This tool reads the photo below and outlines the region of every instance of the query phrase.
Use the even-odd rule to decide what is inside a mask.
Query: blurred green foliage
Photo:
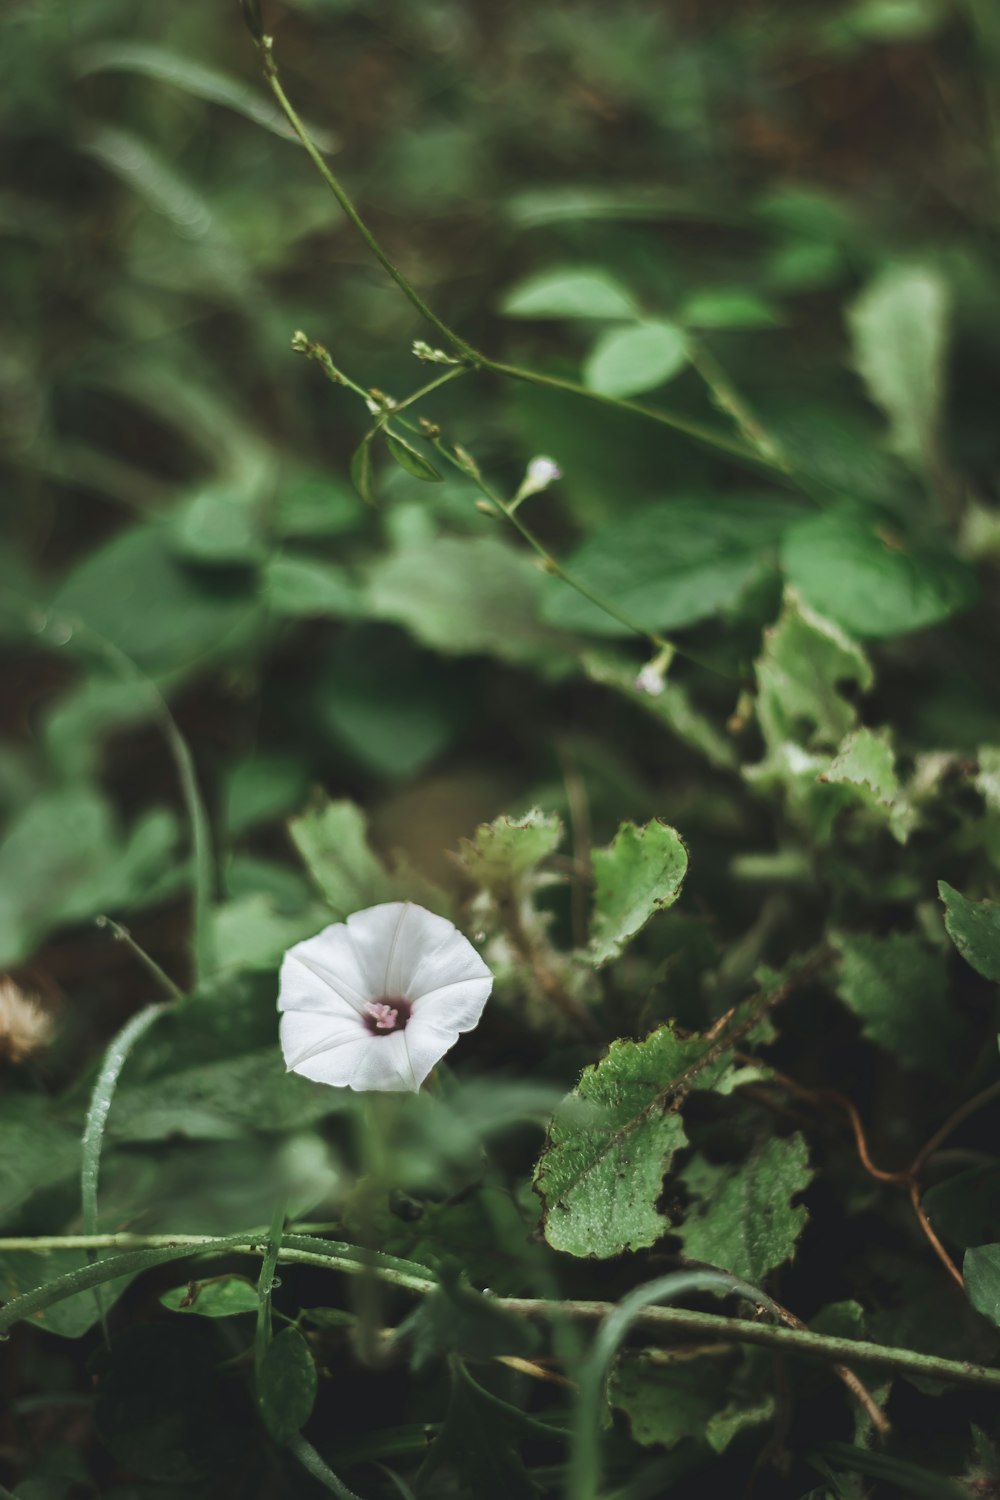
[[[127,919],[143,949],[185,992],[137,1042],[97,1135],[100,1233],[265,1236],[281,1194],[290,1218],[439,1285],[415,1311],[400,1289],[290,1261],[259,1294],[226,1248],[180,1272],[171,1262],[51,1301],[13,1330],[0,1479],[26,1500],[321,1493],[327,1463],[366,1496],[561,1495],[581,1331],[563,1323],[536,1338],[479,1294],[611,1301],[684,1258],[758,1280],[816,1329],[967,1361],[997,1361],[996,988],[1000,967],[1000,426],[1000,22],[989,0],[763,0],[644,3],[295,0],[206,6],[10,0],[0,17],[0,525],[0,634],[6,673],[0,741],[0,962],[18,988],[0,987],[0,1234],[53,1239],[82,1232],[80,1136],[107,1041],[163,988],[153,969],[93,918]],[[992,1493],[1000,1431],[988,1390],[953,1395],[918,1375],[866,1379],[895,1428],[886,1450],[829,1369],[690,1339],[626,1349],[611,1375],[606,1484],[618,1496],[742,1492],[762,1462],[774,1497]],[[369,1104],[284,1073],[276,1040],[276,970],[286,947],[362,906],[406,897],[455,918],[496,971],[495,997],[432,1093]],[[462,371],[396,418],[390,408],[442,372],[410,351],[443,342],[382,271],[326,190],[265,86],[252,35],[260,22],[313,139],[404,276],[492,368]],[[90,1271],[84,1247],[0,1249],[5,1299]],[[541,453],[563,472],[515,513],[585,593],[543,566],[502,515]],[[178,730],[193,759],[212,834],[211,890],[200,875]],[[864,1170],[843,1102],[864,1121],[874,1162],[926,1187],[924,1230],[900,1186]],[[924,1160],[921,1145],[980,1093],[982,1105]],[[39,997],[53,1036],[34,1034],[17,990]],[[189,960],[194,887],[201,895],[200,969]]]

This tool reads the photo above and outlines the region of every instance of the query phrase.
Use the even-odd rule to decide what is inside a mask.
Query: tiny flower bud
[[[553,460],[545,456],[536,456],[530,461],[524,477],[512,503],[515,507],[528,497],[544,490],[552,483],[562,477],[562,471]]]

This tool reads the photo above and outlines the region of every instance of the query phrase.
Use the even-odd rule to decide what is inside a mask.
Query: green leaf
[[[575,1090],[565,1099],[553,1118],[547,1143],[535,1171],[535,1186],[545,1205],[544,1237],[553,1248],[578,1256],[608,1257],[654,1244],[671,1226],[657,1207],[665,1175],[676,1152],[688,1143],[680,1114],[666,1108],[688,1070],[708,1052],[711,1044],[698,1037],[680,1038],[670,1025],[659,1028],[642,1042],[615,1040],[602,1061],[585,1069]],[[692,1079],[693,1087],[711,1088],[728,1066],[724,1060],[707,1066]]]
[[[340,481],[323,474],[303,472],[279,483],[269,519],[272,532],[281,539],[326,538],[338,537],[357,530],[364,519],[363,509],[358,503],[358,496]]]
[[[285,554],[270,558],[263,569],[261,577],[264,602],[275,615],[288,618],[307,618],[316,617],[351,618],[363,613],[363,597],[361,591],[342,567],[322,559]]]
[[[651,321],[609,331],[596,344],[585,365],[583,379],[589,389],[608,396],[628,397],[653,389],[668,380],[685,366],[688,356],[683,330],[666,321]]]
[[[329,658],[314,685],[315,716],[332,741],[366,769],[388,779],[413,776],[446,750],[477,709],[476,680],[472,674],[439,662],[432,671],[427,656],[401,633],[368,626],[340,632]]]
[[[905,843],[913,826],[915,812],[901,792],[895,766],[895,757],[887,729],[876,731],[861,726],[846,738],[834,760],[819,778],[822,783],[854,787],[865,803],[881,812],[898,842]]]
[[[915,934],[894,933],[882,938],[864,934],[838,934],[834,940],[839,954],[835,993],[860,1021],[866,1037],[895,1055],[904,1066],[948,1073],[954,1069],[956,1053],[965,1032],[951,1006],[945,956]]]
[[[252,567],[262,562],[267,554],[261,509],[254,499],[235,489],[210,488],[198,492],[182,503],[172,516],[175,549],[180,556],[192,562],[208,566]]]
[[[859,513],[832,510],[806,519],[786,533],[782,546],[782,564],[788,581],[796,587],[808,603],[853,634],[866,639],[899,635],[933,625],[975,601],[975,579],[971,569],[950,556],[907,549],[901,540],[884,532],[875,518]]]
[[[282,1443],[299,1431],[311,1414],[317,1391],[317,1372],[308,1344],[297,1328],[287,1327],[269,1343],[258,1374],[258,1396],[265,1424],[276,1442]]]
[[[979,902],[971,901],[943,880],[938,882],[938,893],[945,906],[945,927],[960,954],[978,973],[991,980],[1000,981],[1000,903],[986,900]]]
[[[336,919],[342,920],[355,911],[391,899],[391,884],[386,871],[368,844],[366,819],[361,811],[350,801],[333,802],[323,798],[289,824],[290,833],[311,877],[329,904]]]
[[[704,1434],[707,1423],[724,1405],[732,1360],[727,1350],[721,1358],[712,1355],[664,1361],[645,1355],[624,1355],[613,1370],[608,1386],[608,1402],[626,1414],[633,1439],[644,1446],[661,1446],[669,1449],[683,1441]]]
[[[223,783],[223,800],[225,828],[231,838],[236,838],[251,829],[280,817],[302,803],[308,790],[309,774],[301,756],[292,753],[258,750],[247,754],[232,764],[225,773]]]
[[[425,481],[440,482],[442,478],[441,474],[420,451],[399,436],[387,431],[384,435],[388,451],[396,463],[415,478]]]
[[[501,310],[506,316],[524,318],[570,318],[627,319],[635,315],[636,307],[629,293],[612,277],[599,269],[589,270],[567,268],[536,274],[519,283],[508,291],[501,304]]]
[[[944,392],[944,367],[948,341],[949,295],[947,286],[936,269],[914,265],[894,265],[881,272],[854,303],[848,315],[856,365],[872,397],[889,419],[892,447],[911,463],[925,468],[933,459]]]
[[[375,505],[373,461],[371,450],[372,446],[371,439],[366,437],[355,451],[350,464],[350,478],[360,497],[369,505]]]
[[[1000,1234],[1000,1166],[993,1164],[980,1164],[948,1177],[945,1181],[933,1185],[923,1194],[923,1207],[935,1229],[947,1242],[965,1249],[995,1242]]]
[[[491,823],[480,825],[473,838],[461,840],[458,858],[471,880],[494,895],[502,895],[514,888],[557,848],[564,833],[560,819],[535,808],[520,818],[501,816]]]
[[[171,1138],[191,1140],[238,1140],[249,1132],[276,1133],[299,1128],[346,1107],[340,1091],[312,1084],[285,1069],[276,1045],[184,1069],[119,1089],[106,1134],[112,1142],[156,1142]]]
[[[259,1300],[256,1288],[246,1280],[236,1275],[228,1275],[204,1282],[189,1281],[160,1295],[161,1304],[172,1311],[216,1319],[250,1312],[257,1314]]]
[[[966,1292],[973,1307],[996,1325],[1000,1327],[1000,1244],[990,1244],[973,1247],[967,1251],[963,1264]]]
[[[68,1249],[54,1249],[38,1251],[7,1251],[0,1254],[0,1296],[5,1303],[32,1292],[61,1277],[80,1270],[91,1263],[87,1251]],[[138,1273],[133,1272],[101,1285],[99,1294],[96,1289],[81,1291],[50,1306],[39,1308],[29,1315],[30,1324],[61,1338],[76,1339],[88,1332],[99,1319],[101,1305],[107,1311],[119,1298]],[[5,1138],[5,1149],[15,1149],[17,1144]]]
[[[408,546],[375,560],[369,574],[369,611],[373,617],[400,623],[422,644],[446,654],[483,654],[510,661],[553,665],[565,658],[565,641],[539,618],[546,579],[530,558],[492,537],[445,537]]]
[[[783,1138],[774,1137],[739,1164],[715,1165],[700,1155],[693,1158],[677,1179],[695,1199],[682,1224],[673,1230],[682,1240],[686,1257],[719,1267],[756,1284],[794,1254],[796,1242],[807,1221],[806,1209],[790,1204],[790,1199],[808,1186],[814,1175],[808,1160],[808,1148],[801,1134]]]
[[[0,966],[9,966],[28,957],[47,932],[93,917],[102,912],[134,908],[148,895],[173,856],[177,835],[176,819],[164,810],[150,810],[125,837],[118,829],[109,802],[93,788],[83,785],[44,792],[32,801],[12,820],[0,852]]]
[[[219,973],[259,969],[277,970],[285,951],[294,944],[316,933],[329,923],[331,914],[325,907],[315,904],[292,915],[277,910],[271,898],[261,893],[253,893],[217,906],[213,913],[213,947]]]
[[[788,589],[779,621],[765,632],[763,653],[755,665],[758,689],[756,708],[762,734],[770,747],[790,742],[836,746],[856,722],[857,709],[840,690],[843,684],[854,683],[864,692],[873,686],[873,671],[862,650],[834,624],[813,612],[793,591]]]
[[[601,966],[619,955],[626,944],[646,923],[655,911],[669,908],[679,896],[688,861],[687,851],[678,832],[658,818],[641,828],[630,822],[623,823],[610,847],[592,853],[595,888],[594,908],[591,925],[591,953],[595,965]]]
[[[567,571],[648,630],[673,630],[711,617],[725,609],[770,562],[782,533],[801,513],[795,505],[765,496],[710,493],[651,506],[601,527],[566,563]],[[562,628],[606,636],[627,636],[628,630],[561,580],[551,578],[543,612],[547,621]]]
[[[157,44],[116,40],[88,48],[75,64],[77,72],[85,76],[94,72],[119,71],[134,73],[168,83],[197,98],[228,108],[270,131],[287,139],[297,139],[283,115],[272,102],[238,80]],[[330,133],[312,124],[309,134],[321,151],[333,151],[337,143]],[[260,37],[259,9],[256,1],[240,0],[245,14],[254,13],[257,17],[255,36]]]
[[[682,324],[696,328],[746,329],[778,326],[784,321],[773,305],[755,293],[738,287],[706,289],[695,293],[686,299],[679,310],[678,317]]]
[[[175,556],[172,526],[158,521],[128,529],[90,553],[70,574],[52,601],[54,610],[72,620],[76,616],[147,671],[155,673],[181,669],[236,648],[249,638],[258,613],[250,576],[235,572],[226,579],[186,565]]]

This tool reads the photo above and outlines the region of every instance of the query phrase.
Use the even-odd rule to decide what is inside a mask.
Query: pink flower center
[[[375,1035],[385,1035],[404,1029],[410,1017],[411,1009],[410,1003],[401,997],[385,997],[379,1001],[369,1001],[364,1008],[364,1020],[369,1031]]]

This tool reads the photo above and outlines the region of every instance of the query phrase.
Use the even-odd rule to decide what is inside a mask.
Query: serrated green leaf
[[[808,1217],[804,1206],[791,1206],[790,1199],[809,1185],[814,1174],[809,1165],[807,1144],[798,1133],[786,1138],[773,1137],[741,1163],[717,1165],[699,1155],[694,1157],[677,1179],[695,1199],[682,1224],[672,1231],[682,1239],[685,1255],[759,1284],[769,1272],[791,1258]]]
[[[160,1303],[171,1311],[211,1318],[219,1318],[258,1311],[259,1300],[256,1288],[242,1277],[230,1275],[204,1282],[190,1281],[161,1294]]]
[[[374,476],[371,439],[366,437],[355,451],[350,464],[350,478],[359,495],[366,504],[374,505],[376,501],[374,490]]]
[[[311,877],[329,904],[336,919],[341,920],[353,912],[392,898],[390,878],[369,845],[365,815],[351,802],[322,799],[290,822],[289,831]]]
[[[803,521],[787,532],[782,545],[782,563],[787,579],[813,607],[861,639],[900,635],[935,624],[975,601],[976,585],[974,572],[948,552],[928,552],[909,547],[902,539],[885,531],[876,517],[848,510],[831,510]]]
[[[917,935],[895,933],[883,938],[865,934],[838,934],[835,941],[839,956],[835,991],[861,1023],[864,1034],[881,1047],[897,1056],[904,1066],[949,1072],[954,1068],[956,1049],[962,1041],[963,1029],[951,1008],[945,956]]]
[[[387,431],[384,435],[388,451],[396,463],[415,478],[430,482],[440,482],[442,478],[441,474],[419,450],[397,435]]]
[[[855,683],[864,692],[873,685],[873,672],[863,650],[836,625],[812,611],[793,590],[787,590],[781,615],[776,624],[765,632],[763,653],[755,664],[758,688],[756,709],[762,733],[771,748],[786,742],[835,747],[856,722],[857,710],[840,689],[842,684]]]
[[[567,571],[648,630],[672,630],[707,619],[729,606],[771,560],[783,531],[802,515],[797,506],[767,496],[708,493],[646,507],[631,515],[603,526],[566,562]],[[627,636],[628,630],[561,580],[549,579],[543,617],[561,628],[605,636]]]
[[[628,397],[654,389],[684,368],[688,358],[686,341],[682,329],[666,321],[651,321],[609,331],[598,341],[587,360],[583,374],[584,384],[593,391],[609,396]]]
[[[213,948],[219,973],[250,970],[277,970],[284,952],[294,944],[316,933],[329,923],[331,913],[318,902],[292,915],[278,910],[270,897],[258,892],[218,905],[213,912]]]
[[[317,1390],[317,1372],[308,1344],[297,1328],[287,1327],[271,1340],[262,1361],[257,1380],[257,1392],[265,1424],[275,1441],[284,1442],[300,1430],[311,1414]]]
[[[670,1025],[659,1028],[642,1042],[615,1040],[602,1060],[584,1071],[576,1089],[565,1099],[553,1118],[546,1147],[535,1170],[535,1186],[546,1207],[544,1234],[551,1247],[578,1256],[607,1257],[650,1246],[671,1227],[657,1208],[665,1174],[676,1152],[687,1143],[682,1117],[666,1107],[687,1071],[707,1053],[711,1044],[698,1037],[680,1038]],[[727,1068],[726,1060],[711,1063],[693,1078],[693,1087],[710,1088]]]
[[[658,818],[641,828],[630,822],[622,824],[611,846],[593,852],[595,891],[590,950],[595,965],[601,966],[619,955],[625,945],[645,924],[655,911],[669,908],[679,896],[688,861],[687,851],[678,832]]]
[[[880,811],[886,819],[893,834],[900,843],[905,843],[915,821],[915,812],[901,792],[895,766],[895,758],[887,729],[875,731],[862,726],[847,736],[834,760],[818,778],[823,783],[853,787],[867,805]]]
[[[629,293],[613,278],[603,271],[567,268],[539,273],[528,278],[509,290],[502,301],[501,310],[506,316],[525,318],[580,318],[621,319],[634,317],[636,307]]]
[[[457,857],[472,881],[497,896],[515,887],[557,848],[562,838],[563,828],[559,818],[535,808],[519,819],[504,815],[488,824],[480,825],[472,839],[462,839]]]
[[[709,1421],[724,1405],[732,1361],[727,1351],[720,1357],[713,1355],[662,1362],[643,1355],[624,1355],[614,1369],[608,1383],[608,1402],[627,1416],[632,1436],[640,1445],[670,1448],[687,1439],[703,1434]]]
[[[653,696],[636,686],[637,673],[634,662],[623,656],[618,657],[605,650],[586,651],[580,659],[587,676],[594,682],[612,688],[694,749],[711,765],[717,768],[732,769],[736,764],[736,754],[733,744],[715,724],[695,707],[685,686],[668,678],[664,681],[662,692]]]
[[[940,274],[931,267],[896,265],[883,270],[854,303],[848,317],[856,364],[872,398],[888,416],[893,447],[912,464],[925,465],[932,459],[944,389],[944,366],[948,337],[949,292]]]
[[[1000,903],[987,900],[979,902],[971,901],[946,882],[938,881],[938,893],[945,906],[945,927],[960,954],[978,973],[991,980],[1000,981]]]

